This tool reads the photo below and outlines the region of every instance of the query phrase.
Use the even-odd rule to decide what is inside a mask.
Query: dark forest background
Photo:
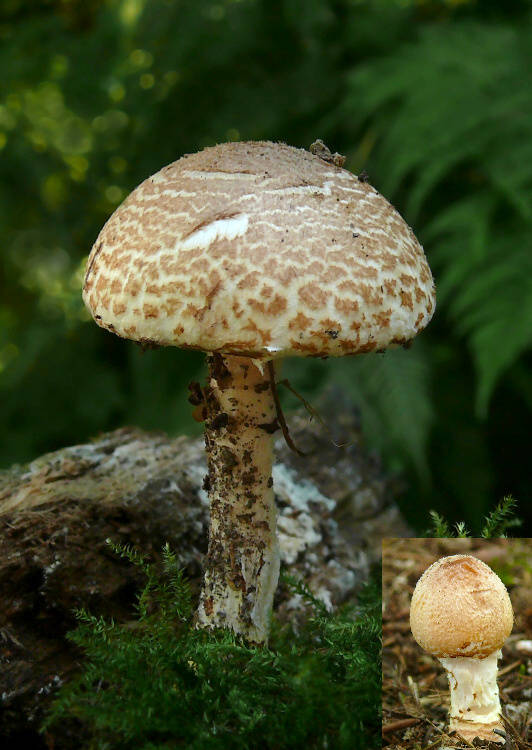
[[[437,282],[438,304],[434,320],[410,350],[335,361],[290,361],[283,372],[307,399],[315,400],[328,383],[339,383],[360,408],[368,444],[383,454],[387,470],[403,473],[405,488],[400,505],[419,531],[428,526],[428,507],[473,525],[506,493],[513,493],[527,522],[522,534],[532,533],[530,494],[532,293],[532,3],[528,0],[156,0],[3,0],[0,12],[0,466],[5,467],[127,423],[176,433],[198,431],[185,396],[188,381],[203,376],[203,357],[173,349],[146,352],[97,328],[84,309],[79,295],[84,264],[93,241],[109,214],[140,181],[181,155],[225,140],[270,139],[306,147],[318,137],[347,157],[346,167],[357,173],[366,169],[372,184],[397,206],[423,243]]]

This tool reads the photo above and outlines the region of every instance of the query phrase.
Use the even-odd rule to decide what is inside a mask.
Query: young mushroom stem
[[[268,368],[259,368],[254,360],[241,356],[212,354],[208,356],[209,382],[205,392],[205,437],[208,465],[207,483],[211,512],[208,550],[205,566],[204,582],[197,614],[197,624],[201,627],[226,627],[243,636],[250,642],[263,643],[267,640],[270,613],[279,573],[279,552],[276,535],[276,512],[272,478],[273,434],[278,427]]]
[[[440,657],[440,661],[447,673],[449,683],[451,700],[450,715],[450,730],[456,732],[466,740],[471,741],[477,737],[495,742],[503,743],[503,739],[494,733],[494,729],[504,730],[501,719],[501,707],[497,682],[497,661],[501,654],[499,649],[485,658],[459,657]]]

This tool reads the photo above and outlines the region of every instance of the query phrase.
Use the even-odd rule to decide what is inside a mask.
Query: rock
[[[132,618],[135,594],[143,580],[135,568],[113,554],[105,539],[132,545],[158,562],[163,545],[168,541],[197,592],[207,539],[208,501],[202,485],[206,471],[203,441],[125,428],[101,436],[89,443],[66,448],[0,474],[0,634],[2,649],[0,736],[14,741],[24,737],[36,749],[47,746],[37,730],[54,690],[75,672],[78,655],[64,636],[75,625],[73,610],[79,606],[122,622]],[[353,597],[380,556],[381,537],[409,534],[392,499],[398,490],[397,481],[384,475],[378,460],[363,449],[357,414],[342,403],[338,394],[329,395],[335,408],[323,407],[327,414],[339,414],[334,423],[328,422],[333,433],[345,436],[350,444],[337,449],[322,427],[300,414],[288,421],[295,444],[309,455],[303,458],[289,451],[281,436],[277,439],[274,483],[279,511],[278,524],[283,563],[290,573],[300,577],[331,608]],[[304,617],[302,603],[281,586],[275,601],[279,619]]]

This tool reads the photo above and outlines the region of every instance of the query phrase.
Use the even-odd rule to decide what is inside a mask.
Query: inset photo
[[[481,539],[461,538],[443,539],[383,539],[383,617],[382,698],[383,710],[382,745],[389,750],[418,750],[479,747],[524,750],[532,748],[532,539]]]

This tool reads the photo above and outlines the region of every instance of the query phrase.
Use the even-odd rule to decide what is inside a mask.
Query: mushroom
[[[427,569],[417,583],[412,598],[410,610],[410,626],[414,638],[422,648],[439,659],[447,673],[451,696],[450,729],[469,742],[476,738],[504,744],[504,728],[501,721],[501,708],[497,683],[497,661],[501,654],[500,649],[513,628],[513,610],[508,593],[500,578],[482,561],[472,556],[460,554],[441,558]]]
[[[97,238],[88,260],[82,298],[100,327],[142,343],[200,349],[207,353],[209,375],[207,387],[192,386],[191,398],[199,418],[204,420],[208,470],[206,481],[211,507],[209,543],[197,621],[203,627],[226,626],[255,644],[267,641],[270,612],[279,572],[275,501],[272,486],[272,436],[278,426],[274,372],[283,356],[323,357],[352,355],[407,344],[428,324],[435,306],[434,282],[422,248],[401,216],[373,187],[339,166],[339,160],[326,149],[318,155],[277,142],[232,142],[211,147],[170,164],[138,186],[109,219]]]

